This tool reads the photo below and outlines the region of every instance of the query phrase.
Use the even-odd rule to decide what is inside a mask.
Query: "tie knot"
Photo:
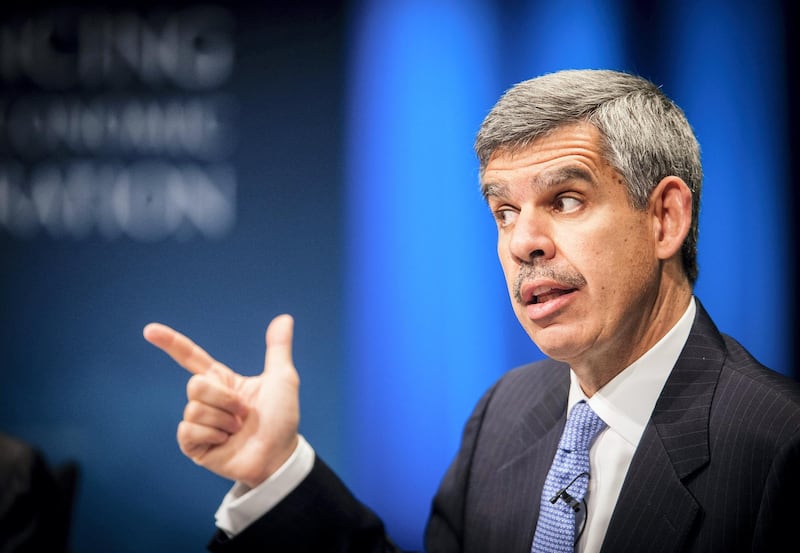
[[[559,448],[568,451],[587,450],[595,437],[606,425],[594,412],[588,404],[582,400],[573,407],[569,415],[566,423],[566,427],[563,433],[559,444]]]

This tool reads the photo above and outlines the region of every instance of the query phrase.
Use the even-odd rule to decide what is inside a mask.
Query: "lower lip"
[[[571,302],[575,292],[575,291],[562,295],[543,303],[534,303],[525,306],[526,314],[530,320],[535,321],[552,316],[565,307],[569,303]]]

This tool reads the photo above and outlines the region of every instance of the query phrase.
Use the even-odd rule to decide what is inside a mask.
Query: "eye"
[[[495,219],[497,223],[500,228],[506,227],[511,224],[515,221],[518,215],[517,211],[507,206],[503,206],[493,210],[493,214]]]
[[[555,210],[561,213],[569,213],[573,212],[577,210],[583,205],[581,200],[577,198],[570,196],[558,196],[554,202],[554,206]]]

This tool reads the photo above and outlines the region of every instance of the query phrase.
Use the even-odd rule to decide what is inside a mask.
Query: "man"
[[[532,340],[550,359],[510,371],[484,395],[467,423],[461,447],[434,500],[425,537],[429,552],[500,552],[570,550],[588,551],[711,552],[766,551],[792,540],[796,496],[800,497],[800,391],[796,383],[760,365],[734,339],[720,334],[692,291],[696,276],[697,217],[702,176],[699,147],[684,114],[652,82],[616,71],[563,71],[524,82],[509,90],[486,117],[476,140],[482,191],[498,226],[498,251],[515,313]],[[378,518],[355,499],[298,434],[298,378],[291,359],[292,318],[284,314],[269,324],[264,374],[243,379],[172,329],[154,323],[145,328],[145,337],[194,374],[188,384],[188,403],[177,433],[181,450],[198,464],[237,482],[217,513],[218,534],[209,547],[216,551],[385,551],[393,548]],[[587,432],[566,422],[578,409],[592,419],[593,429],[580,446],[565,446],[567,437]]]

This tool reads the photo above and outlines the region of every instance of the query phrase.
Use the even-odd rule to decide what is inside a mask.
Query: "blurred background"
[[[481,120],[504,90],[520,80],[559,69],[601,67],[627,70],[651,78],[684,108],[701,141],[705,171],[697,294],[723,331],[736,337],[766,365],[797,379],[797,189],[790,181],[798,147],[797,26],[786,1],[626,1],[332,0],[327,2],[201,3],[189,2],[35,3],[0,9],[0,430],[34,445],[53,466],[75,460],[80,470],[69,543],[73,552],[201,552],[213,531],[213,514],[230,484],[196,466],[179,452],[174,434],[184,406],[187,374],[140,337],[144,324],[159,320],[189,335],[217,358],[246,375],[262,370],[265,325],[277,314],[290,311],[296,318],[295,360],[301,375],[302,433],[361,499],[383,517],[393,538],[405,548],[419,548],[431,497],[457,448],[463,423],[483,391],[510,367],[542,357],[514,320],[494,251],[495,227],[479,195],[472,141]]]

